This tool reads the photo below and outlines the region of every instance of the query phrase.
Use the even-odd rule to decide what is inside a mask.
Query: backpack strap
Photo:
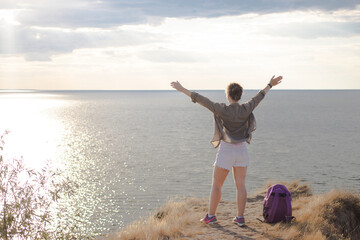
[[[267,202],[274,190],[274,186],[271,186],[268,190],[264,200],[264,203]]]
[[[269,214],[269,217],[267,222],[272,222],[274,219],[277,207],[278,207],[279,199],[279,194],[276,192],[274,192],[275,194],[272,204]]]
[[[292,216],[292,210],[291,201],[291,197],[290,195],[290,200],[288,199],[286,199],[287,213],[286,217],[286,221],[292,222],[290,221],[293,220],[291,219],[296,218]]]

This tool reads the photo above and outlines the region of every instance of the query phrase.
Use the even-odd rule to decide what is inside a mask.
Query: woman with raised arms
[[[245,185],[246,172],[249,164],[249,160],[246,143],[250,143],[252,133],[256,128],[256,124],[253,111],[256,107],[269,91],[272,87],[281,84],[282,76],[277,77],[273,76],[270,81],[263,90],[259,91],[252,99],[245,103],[239,104],[238,102],[241,98],[244,89],[237,83],[230,83],[226,89],[226,94],[229,104],[221,103],[215,103],[198,93],[190,91],[185,88],[178,82],[172,82],[171,86],[177,90],[189,96],[194,103],[198,103],[208,109],[214,114],[215,130],[213,138],[211,142],[215,148],[219,147],[214,165],[213,177],[209,203],[209,210],[205,217],[199,221],[206,224],[212,224],[218,222],[215,215],[218,204],[221,198],[221,190],[228,173],[232,168],[237,194],[237,215],[232,222],[241,226],[245,225],[244,211],[247,197],[247,193]]]

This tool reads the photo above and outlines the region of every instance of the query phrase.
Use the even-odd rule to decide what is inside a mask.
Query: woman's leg
[[[216,210],[219,202],[221,198],[221,189],[228,174],[229,170],[216,166],[214,167],[213,178],[212,187],[210,196],[209,211],[209,215],[215,215]]]
[[[246,204],[247,197],[247,193],[245,185],[245,182],[247,167],[233,167],[233,172],[234,180],[236,185],[237,193],[237,199],[238,211],[238,215],[236,216],[242,217],[244,216],[244,212]]]

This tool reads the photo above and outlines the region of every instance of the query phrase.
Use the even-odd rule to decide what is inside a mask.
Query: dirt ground
[[[217,240],[222,239],[226,240],[231,239],[242,239],[246,240],[255,239],[275,239],[267,234],[270,225],[260,222],[257,218],[262,219],[263,199],[258,199],[254,198],[248,200],[245,217],[246,221],[246,226],[241,227],[233,223],[232,221],[237,211],[236,202],[229,202],[221,201],[219,204],[217,214],[218,223],[211,225],[201,224],[200,222],[189,227],[188,231],[184,231],[184,236],[177,238],[180,239],[186,239]],[[199,213],[199,220],[204,216],[204,212]],[[186,236],[188,232],[190,236]],[[207,202],[203,203],[207,205]]]

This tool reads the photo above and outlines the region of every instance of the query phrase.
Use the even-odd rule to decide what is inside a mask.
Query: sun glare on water
[[[47,160],[55,161],[58,146],[60,145],[63,134],[63,124],[57,120],[52,116],[53,110],[64,106],[66,102],[55,98],[34,93],[19,94],[15,93],[0,93],[0,104],[1,108],[0,127],[1,135],[7,130],[11,131],[5,138],[5,154],[9,157],[24,157],[25,163],[28,167],[35,168],[42,167]]]

